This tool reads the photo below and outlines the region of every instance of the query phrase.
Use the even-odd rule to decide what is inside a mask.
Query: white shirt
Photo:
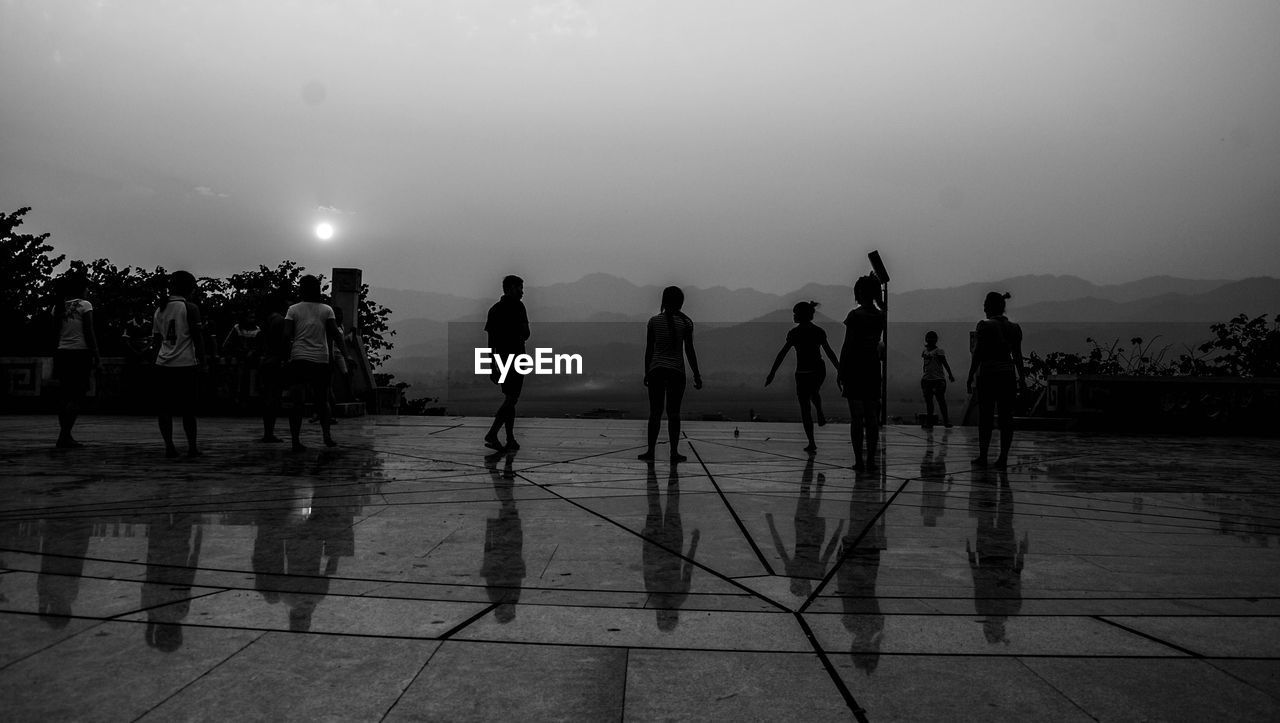
[[[58,347],[59,350],[87,350],[88,348],[84,332],[84,314],[93,310],[91,303],[83,299],[71,299],[64,302]]]
[[[286,314],[286,319],[294,322],[294,336],[290,354],[290,360],[304,361],[327,364],[331,361],[326,327],[328,320],[337,318],[329,305],[318,302],[307,302],[303,301],[290,306]]]
[[[153,319],[153,333],[162,336],[162,342],[156,358],[156,365],[166,367],[189,367],[198,365],[199,361],[196,354],[188,318],[187,300],[179,296],[171,296],[165,306],[156,312]]]

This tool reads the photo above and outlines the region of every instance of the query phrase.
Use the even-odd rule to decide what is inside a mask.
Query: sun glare
[[[333,238],[334,233],[334,229],[332,225],[326,222],[323,222],[316,225],[315,230],[315,234],[318,239],[322,241],[327,241]]]

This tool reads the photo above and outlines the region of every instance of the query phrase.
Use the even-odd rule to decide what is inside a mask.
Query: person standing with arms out
[[[484,330],[488,335],[488,343],[492,353],[507,358],[525,353],[525,343],[530,335],[527,312],[521,300],[524,294],[524,281],[520,276],[508,275],[502,281],[503,295],[489,310]],[[495,384],[499,384],[505,398],[496,413],[490,429],[484,438],[484,446],[500,453],[521,449],[513,433],[516,406],[523,388],[524,377],[513,369],[508,372],[505,381],[499,382],[499,373],[495,366],[490,378]],[[505,429],[506,441],[504,445],[497,436],[499,429]]]
[[[179,455],[173,441],[172,421],[174,416],[181,416],[188,446],[187,455],[193,457],[201,455],[197,445],[197,424],[195,413],[201,372],[205,363],[204,335],[199,307],[191,301],[196,291],[196,279],[190,272],[179,270],[169,276],[169,295],[159,306],[153,318],[153,336],[159,349],[155,363],[159,409],[158,423],[166,450],[166,456],[172,458]]]
[[[818,426],[824,426],[826,422],[819,392],[827,373],[821,355],[824,350],[834,367],[839,368],[839,363],[828,341],[826,332],[813,323],[817,302],[809,301],[796,303],[793,309],[793,318],[797,326],[788,332],[785,344],[779,352],[765,381],[766,388],[772,383],[777,370],[792,347],[796,348],[796,363],[795,380],[803,427],[809,444],[803,450],[812,454],[817,449],[814,437],[814,422],[809,408],[812,402]]]
[[[670,286],[664,289],[661,300],[660,313],[650,318],[647,328],[644,383],[648,390],[650,408],[647,430],[647,451],[637,457],[642,460],[653,461],[664,405],[667,413],[671,463],[685,462],[687,458],[677,452],[680,430],[680,409],[686,385],[684,358],[687,354],[694,381],[694,388],[700,390],[703,386],[693,342],[693,321],[681,311],[684,301],[684,295],[680,287]]]
[[[98,346],[95,332],[93,306],[84,298],[88,281],[81,271],[71,271],[61,279],[61,299],[53,314],[58,327],[58,340],[53,362],[53,375],[59,382],[60,403],[59,416],[60,433],[56,443],[57,448],[75,448],[84,446],[72,438],[72,430],[77,418],[80,405],[88,389],[92,372],[99,364]]]
[[[927,415],[925,429],[933,428],[934,399],[936,399],[944,427],[951,428],[945,396],[947,379],[954,383],[955,379],[944,352],[938,345],[938,334],[934,331],[928,331],[925,336],[925,347],[922,353],[923,366],[921,386],[925,398]]]
[[[318,413],[325,447],[337,447],[331,435],[331,419],[327,402],[330,385],[331,344],[341,346],[341,337],[332,307],[322,302],[320,280],[312,274],[300,278],[299,289],[302,300],[289,307],[285,316],[285,336],[289,341],[290,351],[288,373],[292,402],[289,421],[293,452],[300,452],[306,449],[300,442],[304,400],[309,395]]]
[[[1012,295],[993,291],[987,294],[984,301],[985,319],[978,322],[974,336],[974,346],[967,381],[967,390],[971,394],[977,393],[979,408],[979,454],[972,463],[982,468],[988,465],[988,450],[998,409],[998,425],[1001,433],[999,454],[994,466],[1003,470],[1007,465],[1013,430],[1013,408],[1018,391],[1026,381],[1021,349],[1022,331],[1019,325],[1009,321],[1005,315],[1006,301]]]
[[[879,281],[873,276],[863,276],[856,281],[853,290],[857,306],[845,318],[846,335],[839,359],[840,378],[851,415],[850,435],[855,457],[854,471],[877,470],[876,453],[878,442],[878,419],[881,394],[881,343],[886,324],[885,314],[879,304],[881,289]],[[865,467],[863,451],[864,427],[866,444]]]

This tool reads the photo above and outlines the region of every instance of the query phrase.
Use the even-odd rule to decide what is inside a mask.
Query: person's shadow
[[[854,666],[868,675],[872,675],[879,663],[885,617],[880,608],[876,588],[880,565],[881,551],[887,548],[884,516],[877,517],[884,498],[879,475],[857,475],[850,503],[848,535],[843,539],[837,576],[837,592],[843,604],[842,623],[853,636],[850,650]]]
[[[283,602],[288,610],[289,629],[295,632],[306,632],[311,629],[314,612],[329,590],[332,577],[337,574],[340,558],[354,556],[354,510],[349,494],[326,495],[328,485],[315,485],[313,479],[304,479],[293,488],[289,497],[264,506],[258,512],[256,537],[252,558],[256,588],[268,603]],[[331,466],[341,453],[326,451],[321,453],[309,471],[299,457],[288,458],[284,471],[286,476],[324,478],[330,476]]]
[[[1029,546],[1026,533],[1019,544],[1013,525],[1014,505],[1013,494],[1005,471],[979,470],[973,482],[970,506],[977,516],[976,549],[966,540],[966,550],[973,579],[975,612],[983,618],[983,632],[988,643],[1009,643],[1006,624],[1009,617],[1018,614],[1022,605],[1021,578],[1025,555]]]
[[[160,514],[147,524],[147,568],[141,594],[141,603],[147,614],[147,623],[144,634],[148,645],[163,652],[172,652],[180,648],[183,642],[182,622],[189,613],[192,587],[198,566],[202,543],[202,531],[197,514],[189,512]]]
[[[655,609],[657,628],[667,633],[675,629],[679,622],[679,610],[689,594],[700,532],[696,529],[692,532],[690,549],[683,555],[683,527],[679,508],[680,494],[677,464],[671,464],[668,478],[666,510],[662,506],[655,465],[650,462],[647,473],[647,511],[643,539],[642,561],[645,589],[649,596],[648,605]]]
[[[825,576],[828,564],[838,544],[844,523],[843,519],[824,550],[826,519],[820,513],[822,488],[825,482],[825,476],[819,473],[814,487],[814,457],[810,454],[803,471],[794,517],[795,539],[795,555],[790,557],[776,527],[772,513],[766,513],[765,517],[777,552],[783,560],[787,574],[790,578],[790,590],[794,596],[805,598],[810,594],[813,580],[820,580]]]
[[[936,527],[938,519],[944,515],[946,503],[946,455],[950,430],[945,430],[940,444],[935,447],[933,430],[926,430],[926,443],[925,452],[920,465],[920,476],[922,484],[922,491],[920,505],[920,512],[924,527]]]
[[[489,599],[495,605],[494,616],[499,623],[508,623],[516,617],[516,607],[519,600],[526,571],[523,555],[523,532],[514,494],[514,476],[513,466],[515,452],[485,456],[485,465],[489,472],[499,507],[497,516],[487,518],[481,572]],[[503,470],[498,470],[497,461],[505,457]]]
[[[92,532],[93,519],[69,517],[43,520],[41,539],[41,566],[37,581],[38,611],[39,618],[51,628],[60,629],[67,625],[72,614],[72,606],[79,592],[87,552]]]

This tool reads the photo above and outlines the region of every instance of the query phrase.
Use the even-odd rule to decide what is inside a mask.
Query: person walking
[[[703,385],[693,341],[693,321],[681,311],[684,301],[684,293],[679,287],[669,286],[664,289],[659,313],[648,320],[644,362],[644,384],[648,388],[649,412],[647,431],[647,451],[639,455],[640,460],[651,461],[655,459],[655,450],[664,407],[667,414],[671,463],[686,462],[686,457],[678,452],[680,429],[680,410],[686,385],[685,368],[685,355],[692,371],[694,388],[700,390]]]
[[[502,281],[503,295],[489,310],[484,330],[488,335],[488,343],[492,354],[510,359],[525,352],[525,343],[530,335],[528,315],[522,300],[524,293],[524,281],[520,276],[508,275]],[[499,372],[495,367],[490,376],[491,380],[501,388],[504,400],[496,412],[489,431],[484,438],[484,446],[500,453],[519,450],[520,446],[514,436],[515,409],[523,388],[524,376],[512,368],[501,382]],[[497,435],[500,429],[505,430],[506,442],[502,442]]]
[[[839,369],[839,362],[829,343],[825,330],[813,323],[817,302],[809,301],[796,303],[793,308],[793,318],[797,325],[788,332],[784,345],[777,355],[765,381],[766,388],[772,383],[776,372],[791,348],[796,348],[796,365],[795,378],[796,392],[800,407],[802,425],[809,444],[803,450],[812,454],[817,449],[814,436],[814,421],[810,409],[811,403],[819,427],[827,424],[820,397],[820,389],[825,379],[826,369],[822,357],[824,351],[834,367]]]
[[[922,352],[922,370],[921,387],[926,403],[926,421],[924,427],[930,430],[933,426],[934,403],[936,399],[942,423],[947,428],[952,427],[949,417],[945,396],[948,378],[953,383],[955,379],[944,352],[937,344],[939,335],[934,331],[928,331],[925,336],[925,347]]]

